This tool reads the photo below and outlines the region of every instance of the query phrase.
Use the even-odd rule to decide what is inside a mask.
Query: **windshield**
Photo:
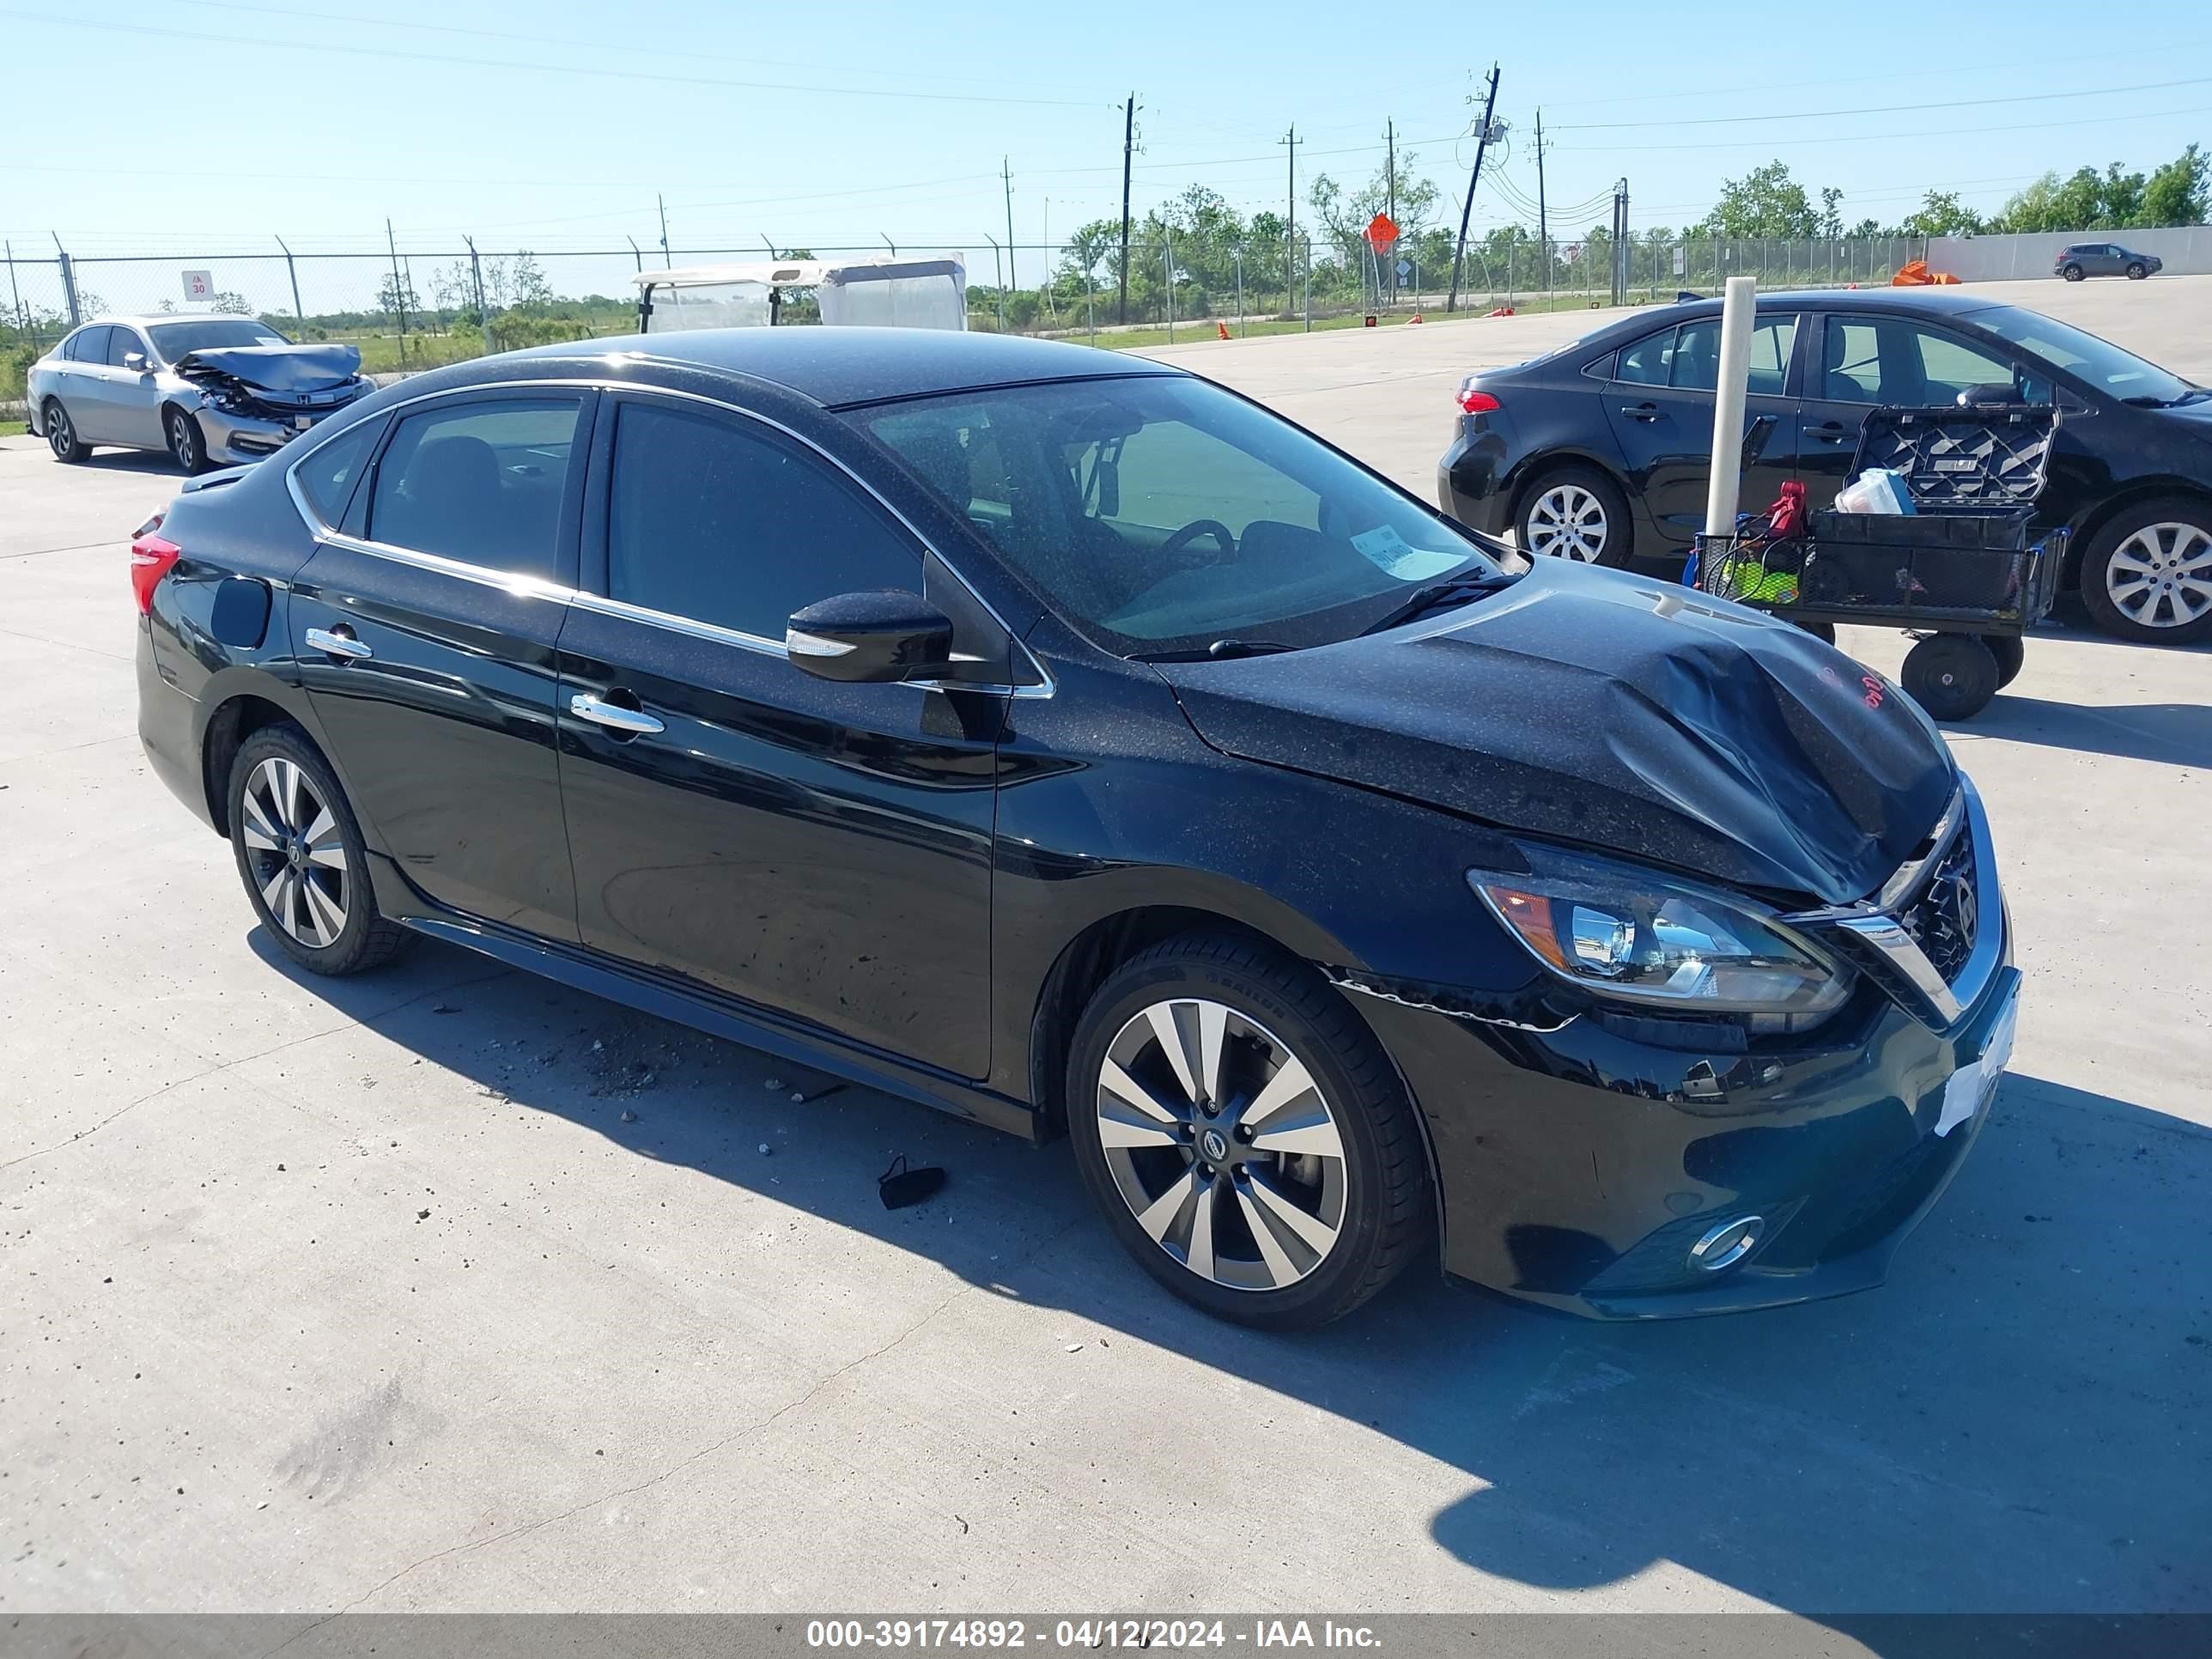
[[[1494,556],[1467,533],[1293,426],[1219,388],[1193,378],[1146,376],[989,390],[855,411],[850,416],[898,453],[933,491],[992,544],[1007,564],[1086,635],[1121,655],[1161,655],[1232,641],[1255,647],[1310,646],[1350,636],[1401,607],[1417,586],[1462,573],[1493,578],[1526,565],[1503,548]]]
[[[149,331],[158,352],[169,363],[192,351],[225,348],[284,345],[293,343],[259,320],[248,318],[220,318],[152,325]]]
[[[1972,321],[2060,368],[2068,371],[2118,398],[2166,404],[2182,400],[2196,389],[2179,377],[2100,337],[2037,313],[2012,307],[1995,307],[1976,313]]]

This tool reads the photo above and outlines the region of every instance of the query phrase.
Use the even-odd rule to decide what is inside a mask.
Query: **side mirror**
[[[129,351],[125,354],[122,364],[127,370],[143,373],[148,368],[148,361],[144,352]]]
[[[941,676],[952,666],[952,623],[941,611],[915,593],[895,591],[852,592],[819,601],[796,612],[790,618],[785,643],[793,665],[818,678],[839,682],[891,683]]]

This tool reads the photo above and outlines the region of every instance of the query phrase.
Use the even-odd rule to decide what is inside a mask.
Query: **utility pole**
[[[1130,230],[1131,173],[1133,143],[1133,115],[1136,106],[1133,91],[1125,107],[1125,134],[1122,203],[1119,268],[1119,295],[1117,321],[1125,325],[1127,320],[1128,267]]]
[[[1295,152],[1298,142],[1293,124],[1282,142],[1287,148],[1288,161],[1288,181],[1286,198],[1285,239],[1285,270],[1286,310],[1290,307],[1296,289],[1295,246]]]
[[[400,360],[404,368],[406,360],[405,346],[406,331],[405,283],[402,274],[391,221],[387,216],[387,243],[391,258],[393,285],[393,297],[398,327]]]
[[[1006,286],[1010,289],[1016,286],[1015,264],[1015,237],[1011,202],[1011,177],[1009,159],[1002,155],[1002,180],[1004,185],[1006,222],[1008,234]]]
[[[1500,73],[1495,62],[1489,78],[1489,85],[1478,138],[1478,148],[1466,195],[1455,253],[1446,311],[1455,311],[1473,202],[1492,126],[1492,118]]]
[[[1544,152],[1540,106],[1535,115],[1535,156],[1539,184],[1540,229],[1540,258],[1542,264],[1542,280],[1547,310],[1551,285],[1551,260],[1548,241],[1547,219],[1546,209]]]
[[[1386,122],[1386,215],[1395,225],[1396,218],[1395,181],[1395,119]],[[1395,307],[1397,285],[1393,262],[1389,286],[1390,305]],[[1382,257],[1378,254],[1376,258],[1379,264]]]
[[[661,232],[660,243],[664,258],[664,269],[672,264],[664,198],[657,192],[656,202],[659,211]]]
[[[273,239],[277,240],[286,260],[295,307],[295,316],[304,330],[304,313],[301,307],[294,257],[280,235]],[[12,281],[12,262],[11,258],[11,277]]]

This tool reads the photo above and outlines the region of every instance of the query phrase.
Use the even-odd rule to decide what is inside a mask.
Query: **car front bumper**
[[[1940,1197],[1983,1129],[2009,1048],[2021,981],[1984,823],[1969,788],[1962,796],[1978,857],[1978,914],[1994,920],[1967,964],[1929,1001],[1905,982],[1864,970],[1850,1002],[1816,1031],[1792,1038],[1701,1039],[1693,1026],[1589,1010],[1545,1030],[1456,1002],[1447,992],[1338,975],[1395,1061],[1425,1122],[1439,1184],[1446,1270],[1515,1297],[1600,1319],[1637,1319],[1747,1310],[1832,1297],[1879,1285],[1899,1245]],[[1749,1215],[1761,1218],[1757,1245],[1716,1271],[1692,1253],[1700,1241]]]
[[[374,390],[368,386],[354,398],[289,414],[262,413],[204,396],[195,411],[211,463],[243,465],[267,458]]]

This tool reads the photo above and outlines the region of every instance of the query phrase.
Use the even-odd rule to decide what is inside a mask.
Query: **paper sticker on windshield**
[[[1351,537],[1351,544],[1362,556],[1397,579],[1412,581],[1435,575],[1463,562],[1463,556],[1413,548],[1392,526],[1385,525]]]

